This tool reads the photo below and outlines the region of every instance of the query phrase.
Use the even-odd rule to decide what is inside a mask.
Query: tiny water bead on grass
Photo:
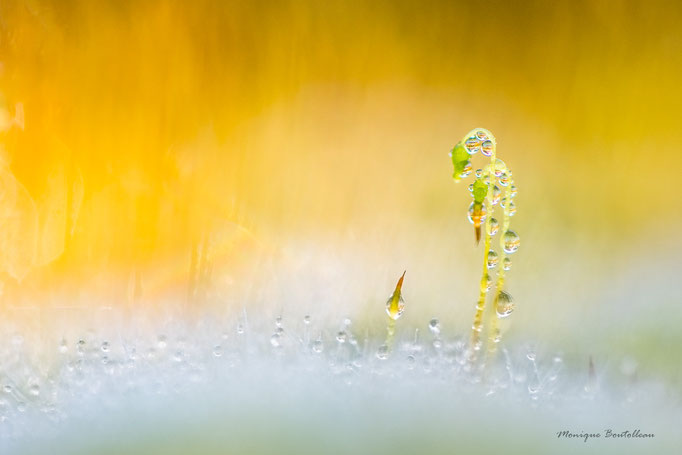
[[[496,156],[496,139],[488,130],[477,128],[468,133],[462,140],[457,143],[450,153],[454,169],[453,178],[457,183],[470,174],[472,156],[480,151],[485,156],[490,158],[490,163],[474,172],[475,180],[468,188],[474,200],[468,208],[468,219],[474,226],[476,245],[481,241],[482,229],[485,233],[483,251],[483,267],[471,336],[472,359],[475,359],[475,352],[480,350],[482,346],[481,335],[488,294],[492,287],[492,275],[496,270],[497,278],[493,294],[492,309],[488,311],[489,317],[488,351],[494,352],[496,343],[500,341],[499,319],[508,317],[514,309],[511,296],[505,289],[505,273],[511,269],[511,261],[508,255],[518,251],[520,239],[517,233],[509,229],[510,219],[517,212],[513,199],[517,192],[512,173],[505,163]],[[492,248],[492,237],[496,235],[501,228],[499,252]],[[502,210],[501,223],[493,216],[496,206]]]

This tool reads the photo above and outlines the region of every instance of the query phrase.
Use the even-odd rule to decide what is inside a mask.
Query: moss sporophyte
[[[484,167],[475,171],[475,181],[468,186],[474,201],[469,205],[468,218],[474,227],[475,241],[478,246],[483,233],[483,257],[479,296],[472,326],[471,345],[471,357],[475,358],[483,343],[481,333],[483,329],[487,298],[492,286],[493,276],[496,270],[496,283],[492,296],[492,307],[488,312],[488,350],[493,353],[500,338],[498,319],[509,317],[514,308],[513,299],[505,289],[506,272],[511,269],[511,260],[508,255],[516,252],[519,246],[519,235],[514,231],[509,229],[510,219],[515,213],[516,209],[513,199],[517,192],[511,171],[502,160],[497,158],[495,137],[487,129],[477,128],[467,134],[453,148],[450,154],[454,168],[453,179],[458,182],[468,177],[473,169],[471,160],[479,151],[490,160]],[[493,250],[492,239],[500,230],[499,251]],[[501,224],[494,216],[496,207],[502,212],[502,220]]]
[[[405,303],[402,294],[402,287],[406,271],[404,271],[401,277],[400,277],[392,294],[388,299],[386,303],[386,311],[389,318],[387,329],[387,337],[385,342],[379,349],[377,354],[380,359],[386,358],[392,348],[395,331],[395,321],[403,314]]]

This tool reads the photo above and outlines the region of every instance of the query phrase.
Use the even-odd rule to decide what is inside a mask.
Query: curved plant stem
[[[493,354],[495,353],[497,344],[500,339],[500,331],[498,321],[497,310],[498,300],[500,292],[504,290],[505,276],[504,262],[507,255],[505,248],[505,232],[509,229],[510,219],[510,207],[512,200],[511,194],[512,192],[513,180],[511,170],[506,170],[509,180],[505,192],[505,205],[503,213],[503,220],[501,228],[499,232],[500,240],[500,249],[498,270],[498,274],[495,289],[494,299],[490,314],[489,351]]]
[[[485,234],[482,273],[480,284],[479,298],[476,307],[476,311],[472,328],[472,333],[471,346],[474,352],[479,350],[481,345],[480,334],[482,329],[483,317],[488,289],[488,254],[491,242],[490,226],[493,208],[493,191],[495,179],[496,145],[496,141],[493,135],[489,131],[482,129],[477,129],[472,132],[474,134],[478,131],[484,131],[492,143],[491,163],[488,169],[487,175],[489,179],[488,186],[488,191],[486,196],[487,202],[487,213],[485,223]]]
[[[514,308],[511,297],[504,289],[505,283],[505,264],[508,254],[513,253],[518,247],[518,234],[509,230],[510,218],[514,213],[512,198],[515,194],[511,172],[503,161],[497,159],[496,139],[487,129],[477,128],[470,132],[453,147],[449,155],[453,165],[453,179],[458,182],[467,177],[472,171],[471,156],[480,151],[489,158],[489,164],[475,172],[476,178],[468,188],[474,199],[469,208],[469,221],[474,225],[477,245],[481,236],[481,229],[484,225],[485,232],[482,271],[479,287],[479,295],[473,322],[470,349],[470,361],[476,361],[484,341],[481,335],[485,319],[488,323],[487,342],[487,352],[494,355],[500,334],[498,318],[508,317]],[[499,202],[502,207],[500,198],[501,194],[498,183],[505,188],[503,213],[501,226],[495,220],[496,233],[501,227],[500,238],[500,251],[499,255],[491,249],[492,223],[495,207]],[[497,278],[490,305],[486,306],[495,266],[497,269]],[[505,251],[508,232],[511,244],[506,246],[511,249]]]

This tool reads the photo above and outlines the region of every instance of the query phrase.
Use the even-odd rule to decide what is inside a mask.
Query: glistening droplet
[[[505,187],[508,186],[510,181],[510,177],[508,171],[506,172],[502,172],[498,177],[499,184]]]
[[[496,235],[499,229],[499,223],[496,218],[494,218],[494,217],[490,219],[490,235],[492,236]]]
[[[516,211],[516,207],[514,202],[513,201],[509,202],[508,213],[508,214],[510,217],[515,215]]]
[[[484,222],[486,218],[487,212],[485,204],[482,204],[479,211],[475,211],[475,203],[472,202],[469,207],[468,212],[468,219],[470,223],[476,225]]]
[[[509,316],[513,312],[514,308],[513,300],[511,295],[503,290],[498,293],[496,305],[496,313],[499,318],[505,318]]]
[[[497,205],[500,201],[501,196],[501,192],[500,188],[496,185],[494,185],[492,195],[492,205]]]
[[[487,140],[482,142],[481,147],[481,152],[486,156],[491,156],[493,152],[493,142],[489,140]]]
[[[492,269],[496,267],[498,263],[498,257],[497,253],[493,250],[489,250],[488,253],[487,263],[487,267],[488,269]]]
[[[386,304],[386,312],[390,318],[396,320],[401,317],[404,312],[405,304],[404,300],[401,295],[398,300],[397,308],[392,308],[393,298],[389,299]]]
[[[520,245],[520,239],[518,235],[513,230],[508,230],[504,235],[504,251],[509,254],[511,254],[517,251]]]
[[[465,147],[467,151],[470,155],[476,154],[480,149],[481,145],[481,141],[476,137],[469,137],[465,142]]]
[[[467,161],[464,166],[462,171],[460,175],[461,178],[465,178],[469,175],[470,175],[473,169],[471,161]]]

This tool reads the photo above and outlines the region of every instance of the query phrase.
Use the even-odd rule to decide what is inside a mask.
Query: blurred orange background
[[[0,5],[0,143],[2,158],[1,266],[5,306],[46,305],[67,299],[104,304],[182,301],[194,306],[229,295],[254,300],[280,299],[278,291],[256,292],[254,286],[296,282],[298,306],[375,314],[373,303],[388,296],[397,277],[406,268],[407,314],[438,315],[466,329],[473,313],[480,256],[466,219],[467,183],[454,185],[447,151],[470,129],[482,125],[498,138],[498,154],[513,170],[519,191],[513,224],[523,241],[508,281],[523,311],[513,318],[528,331],[542,322],[552,331],[568,313],[589,317],[588,294],[621,284],[627,263],[660,264],[681,252],[676,233],[682,212],[677,180],[682,162],[680,155],[682,7],[675,2],[335,1],[82,1],[4,0]],[[674,283],[649,284],[668,303]]]

